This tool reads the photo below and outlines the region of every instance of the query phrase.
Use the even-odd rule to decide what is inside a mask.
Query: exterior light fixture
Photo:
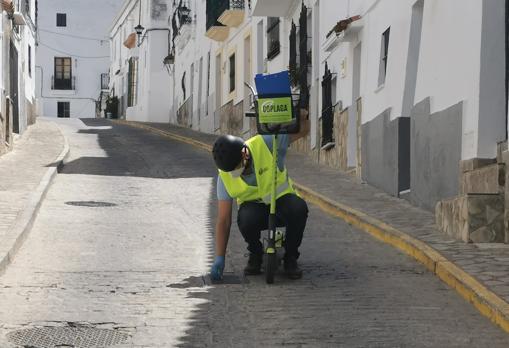
[[[138,46],[141,45],[141,37],[145,28],[140,24],[138,24],[134,29],[138,37]]]
[[[191,11],[188,7],[184,5],[185,6],[180,7],[179,10],[182,15],[186,17],[189,17]]]
[[[173,65],[175,62],[175,57],[173,53],[170,53],[169,55],[164,58],[163,63],[166,66]]]
[[[138,24],[134,29],[137,35],[140,36],[144,33],[142,32],[146,29],[140,24]]]

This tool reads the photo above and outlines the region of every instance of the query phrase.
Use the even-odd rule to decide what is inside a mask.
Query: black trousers
[[[306,202],[301,198],[294,194],[288,194],[277,199],[276,204],[276,209],[277,223],[278,227],[286,226],[286,238],[285,247],[286,253],[285,257],[291,257],[298,258],[300,254],[298,250],[301,244],[304,231],[308,215],[308,208]],[[263,247],[260,239],[262,230],[268,230],[268,219],[270,211],[270,206],[262,203],[246,202],[240,205],[237,218],[238,226],[243,237],[247,243],[249,252],[256,254],[263,254]]]

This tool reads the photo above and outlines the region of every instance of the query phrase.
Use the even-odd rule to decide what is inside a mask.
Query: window
[[[57,116],[60,118],[69,118],[70,116],[70,102],[57,102]]]
[[[23,13],[29,17],[31,17],[31,13],[30,0],[24,0],[24,6],[22,10],[23,10]]]
[[[54,89],[59,90],[69,90],[73,89],[72,76],[72,62],[71,58],[67,57],[64,58],[60,57],[55,57],[54,78]]]
[[[229,89],[230,93],[234,91],[235,89],[235,79],[236,81],[235,72],[235,54],[232,54],[229,59],[229,83],[230,88]]]
[[[270,60],[276,57],[280,52],[280,21],[279,17],[269,17],[267,27],[267,51],[268,49],[267,58]]]
[[[130,58],[129,62],[128,83],[128,107],[135,106],[137,104],[138,84],[138,59],[134,58]]]
[[[381,45],[380,64],[379,71],[378,86],[382,86],[385,83],[387,70],[388,56],[389,41],[390,33],[390,28],[388,28],[382,35]]]
[[[183,72],[181,83],[183,95],[183,99],[185,102],[186,98],[186,73],[184,70],[184,74]]]
[[[65,27],[67,26],[66,15],[67,14],[57,13],[57,18],[56,16],[57,23],[57,27]]]
[[[29,77],[32,77],[32,49],[30,45],[28,45],[28,73]]]
[[[207,57],[207,81],[206,100],[205,107],[206,105],[205,114],[209,115],[208,114],[209,106],[210,86],[210,78],[211,60],[211,54],[209,50]]]

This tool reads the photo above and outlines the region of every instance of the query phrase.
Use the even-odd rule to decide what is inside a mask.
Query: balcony
[[[221,42],[227,40],[229,33],[229,27],[225,26],[221,23],[218,20],[225,10],[225,6],[220,4],[226,2],[223,0],[219,1],[215,0],[207,0],[206,7],[206,36],[211,39],[217,41]]]
[[[52,76],[51,81],[51,89],[54,90],[64,90],[75,91],[76,89],[76,77],[74,76],[70,78],[64,79],[54,78],[56,77]]]
[[[221,23],[229,27],[238,27],[244,21],[245,15],[244,0],[220,0],[217,5],[223,9],[223,10],[218,20]]]
[[[253,6],[252,16],[281,17],[286,17],[290,15],[291,10],[295,8],[299,5],[300,1],[296,0],[256,0]]]

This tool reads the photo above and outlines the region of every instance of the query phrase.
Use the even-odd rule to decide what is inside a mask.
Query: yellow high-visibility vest
[[[245,142],[249,150],[251,158],[254,164],[257,186],[250,186],[239,177],[235,178],[230,173],[219,170],[219,174],[229,195],[237,200],[238,206],[244,202],[253,201],[262,202],[266,204],[270,204],[272,173],[272,154],[261,135],[256,135]],[[291,181],[289,177],[285,166],[282,171],[278,168],[276,191],[277,192],[276,199],[290,193],[296,194]]]

